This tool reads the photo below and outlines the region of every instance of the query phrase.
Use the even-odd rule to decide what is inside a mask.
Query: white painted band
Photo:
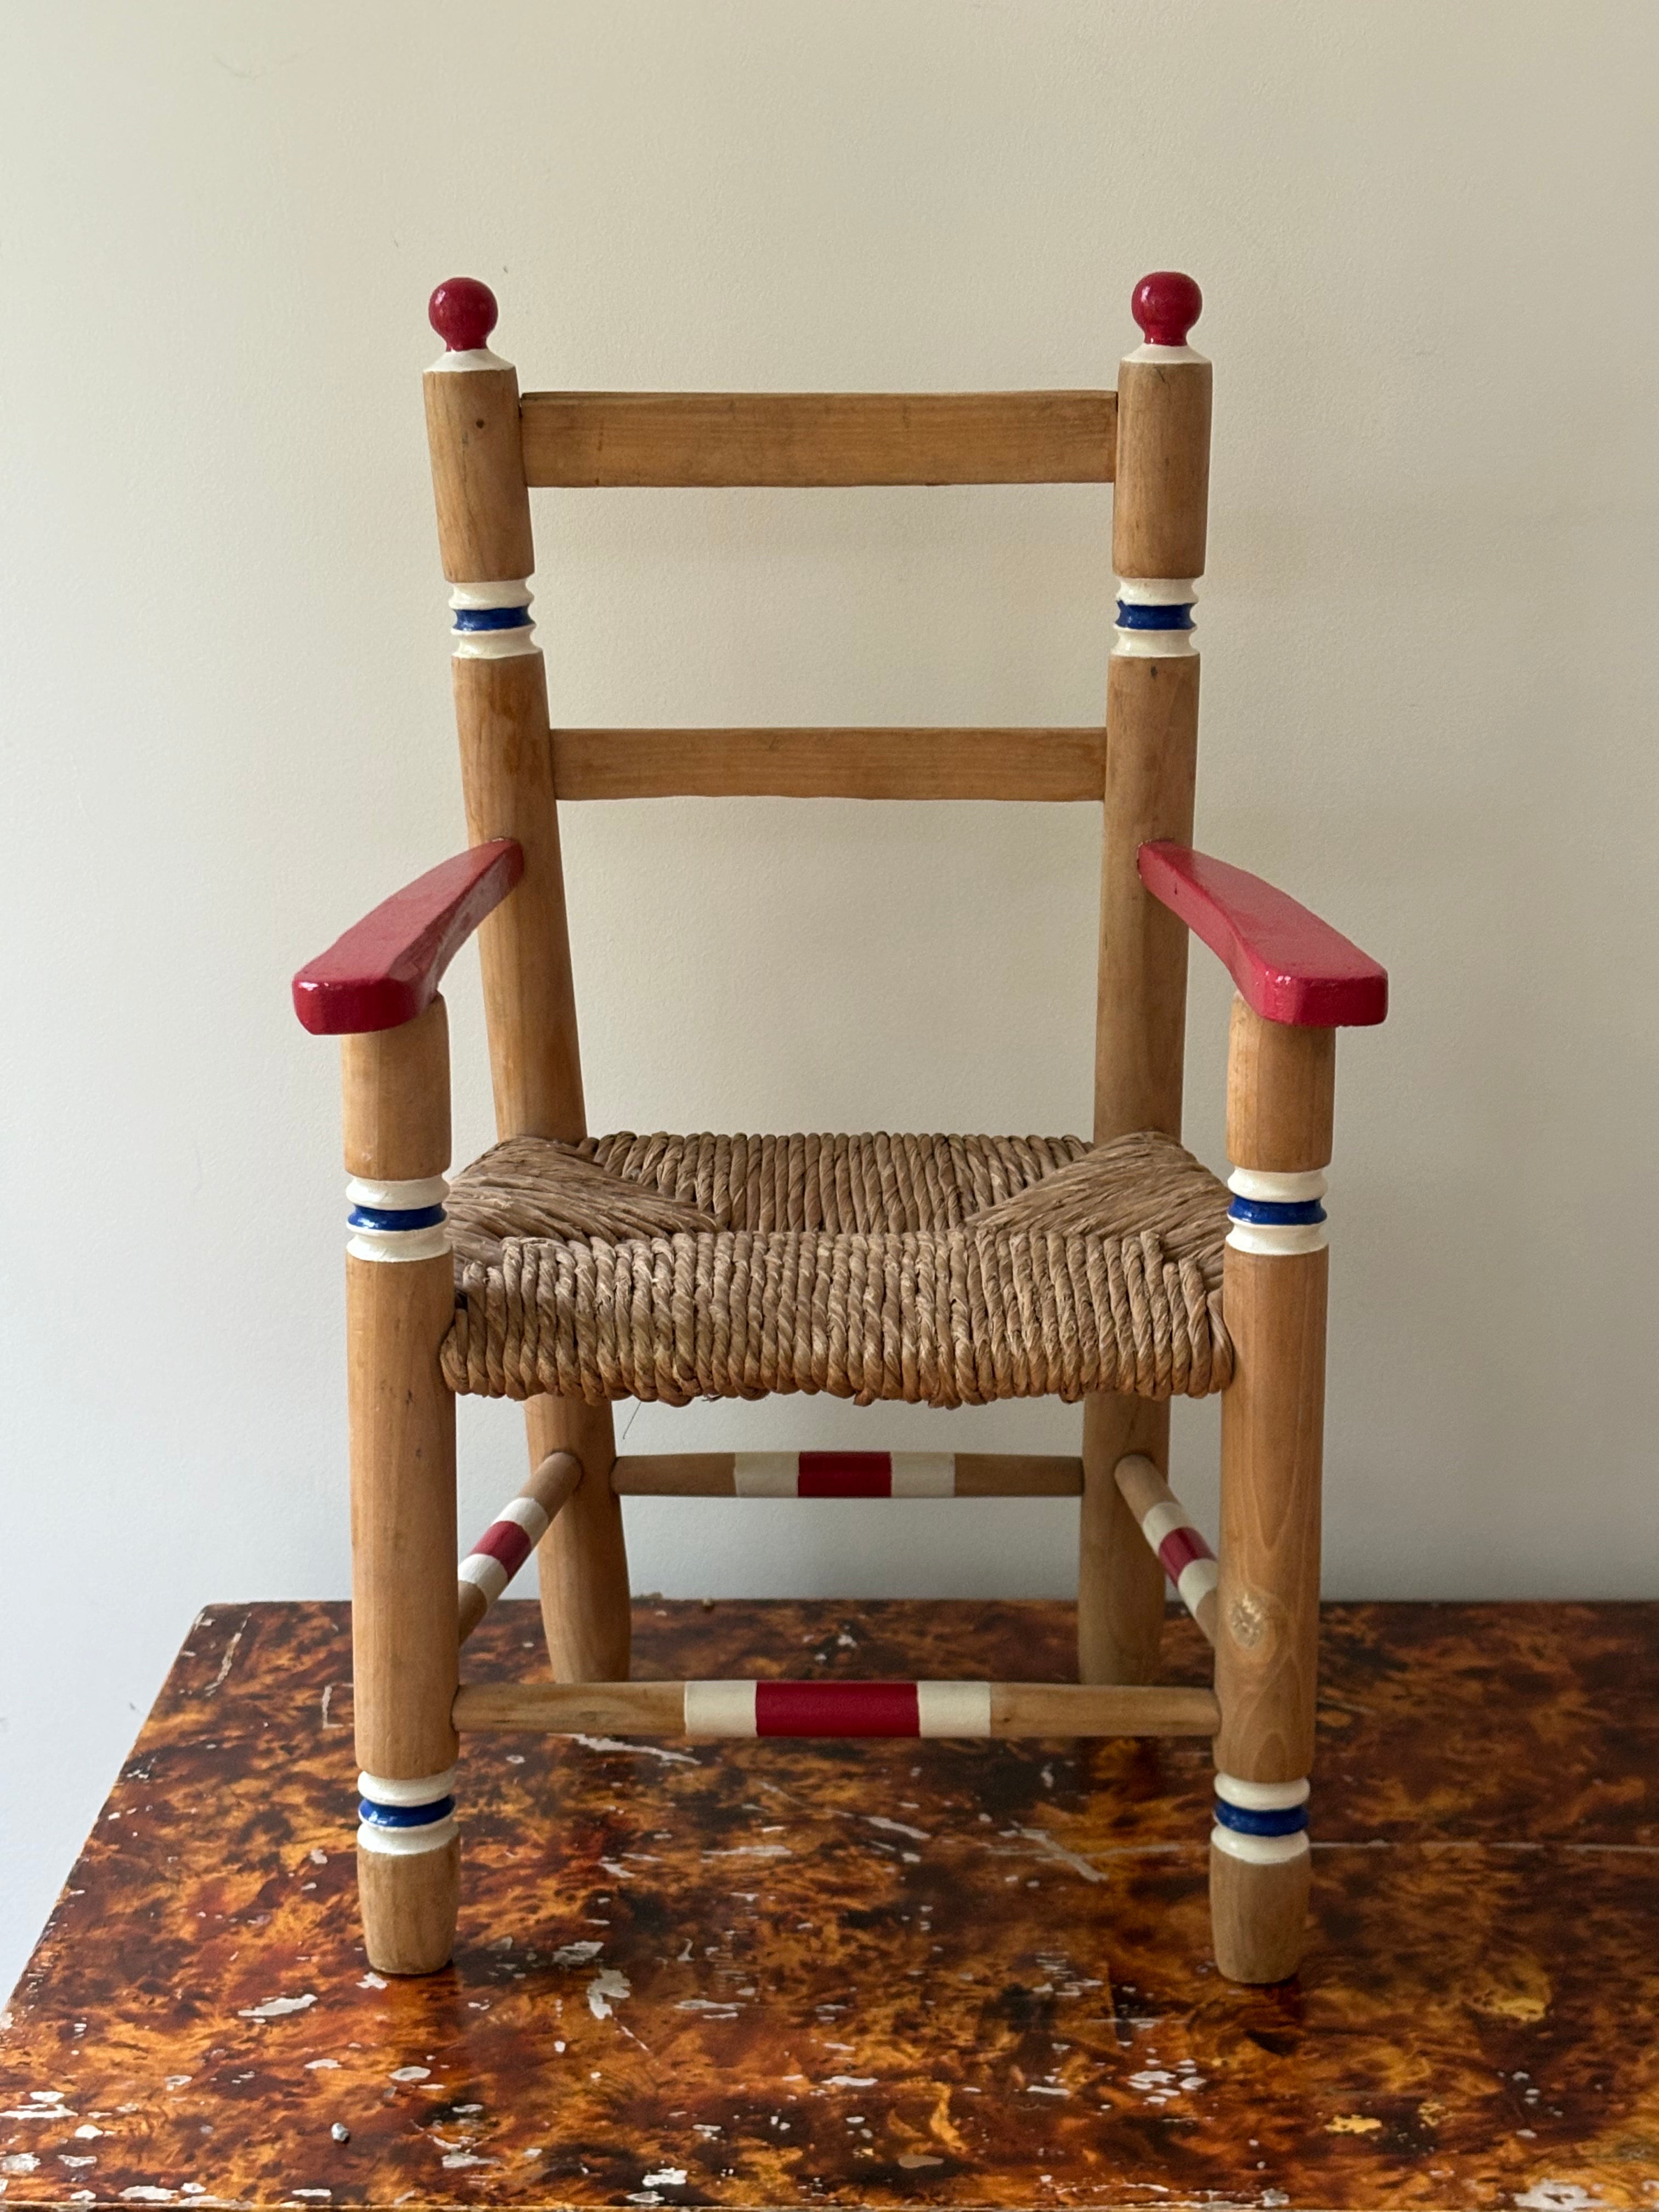
[[[1326,1249],[1328,1240],[1327,1224],[1264,1224],[1232,1221],[1226,1241],[1227,1245],[1243,1252],[1264,1256],[1299,1256]]]
[[[507,1586],[509,1578],[505,1567],[500,1560],[489,1554],[473,1553],[462,1561],[458,1570],[458,1579],[477,1587],[483,1595],[488,1604],[493,1604]]]
[[[443,1175],[424,1178],[403,1180],[380,1180],[349,1177],[345,1187],[349,1202],[380,1210],[412,1211],[445,1203],[450,1187]]]
[[[486,347],[472,349],[448,350],[430,365],[429,373],[463,373],[477,370],[509,368],[511,364]]]
[[[1116,596],[1124,604],[1137,605],[1189,605],[1194,604],[1198,596],[1196,580],[1121,578],[1118,580]]]
[[[1141,1524],[1142,1532],[1149,1544],[1156,1552],[1172,1532],[1193,1526],[1179,1501],[1172,1498],[1157,1503],[1150,1508]]]
[[[1235,1167],[1228,1179],[1227,1188],[1237,1196],[1268,1203],[1300,1203],[1323,1199],[1328,1188],[1324,1172],[1317,1170],[1281,1172]]]
[[[534,623],[507,629],[453,633],[453,659],[492,659],[520,656],[540,651],[534,640]]]
[[[364,1770],[357,1777],[358,1795],[376,1803],[396,1807],[413,1807],[430,1803],[454,1794],[458,1769],[454,1766],[440,1773],[424,1778],[404,1779],[380,1777]]]
[[[963,1737],[988,1738],[992,1731],[991,1686],[988,1681],[944,1680],[916,1683],[920,1736],[935,1738]]]
[[[386,1856],[413,1856],[423,1855],[445,1846],[458,1837],[459,1830],[452,1814],[436,1822],[410,1829],[384,1828],[361,1822],[357,1831],[357,1844],[361,1849]]]
[[[1212,1558],[1205,1558],[1190,1561],[1182,1572],[1176,1584],[1177,1593],[1184,1607],[1195,1616],[1203,1600],[1215,1591],[1218,1579],[1218,1563]]]
[[[684,1727],[688,1735],[724,1737],[753,1737],[757,1735],[756,1686],[752,1680],[686,1681],[684,1692]]]
[[[532,1546],[538,1544],[550,1523],[550,1516],[536,1498],[526,1495],[514,1495],[496,1516],[496,1521],[514,1523],[525,1531]]]
[[[792,1453],[740,1453],[734,1455],[733,1474],[734,1494],[740,1498],[794,1498],[798,1490],[798,1455]]]
[[[1183,362],[1206,363],[1208,357],[1184,344],[1174,347],[1144,343],[1124,357],[1127,361],[1167,365]]]
[[[1258,1836],[1242,1833],[1216,1824],[1211,1831],[1212,1844],[1229,1856],[1246,1864],[1262,1866],[1285,1864],[1304,1855],[1310,1848],[1306,1830],[1283,1836]]]
[[[1115,628],[1111,652],[1116,657],[1162,658],[1192,657],[1198,652],[1191,630],[1147,630]]]
[[[1307,1777],[1285,1783],[1264,1783],[1250,1781],[1218,1771],[1214,1777],[1215,1795],[1246,1811],[1267,1812],[1288,1809],[1309,1802],[1311,1784]]]
[[[448,1256],[451,1249],[446,1225],[440,1224],[416,1231],[380,1231],[356,1228],[347,1241],[346,1250],[354,1257],[368,1261],[401,1263]]]
[[[955,1455],[951,1454],[899,1453],[890,1455],[891,1491],[893,1497],[923,1498],[941,1498],[955,1496]]]
[[[525,579],[497,581],[468,582],[453,585],[448,604],[453,611],[484,611],[530,606],[533,597]]]

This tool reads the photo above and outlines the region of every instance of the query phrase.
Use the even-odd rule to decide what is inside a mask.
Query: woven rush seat
[[[1145,1132],[1092,1148],[1081,1139],[946,1135],[611,1135],[572,1146],[528,1137],[498,1145],[457,1177],[447,1204],[458,1285],[456,1320],[442,1350],[445,1376],[456,1392],[521,1399],[545,1393],[599,1403],[624,1396],[672,1403],[798,1391],[948,1407],[1023,1397],[1117,1392],[1158,1399],[1223,1390],[1232,1370],[1220,1296],[1228,1192],[1172,1139]]]

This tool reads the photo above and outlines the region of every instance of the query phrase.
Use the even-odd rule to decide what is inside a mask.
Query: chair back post
[[[586,1134],[544,664],[529,613],[534,557],[516,371],[487,347],[498,315],[494,295],[474,279],[453,279],[435,289],[428,312],[448,350],[422,379],[441,550],[454,612],[453,688],[469,833],[473,844],[510,836],[522,848],[525,872],[514,892],[481,927],[480,947],[497,1129],[501,1139],[527,1133],[574,1143]],[[526,1405],[532,1466],[555,1451],[571,1450],[584,1462],[585,1480],[538,1549],[544,1613],[554,1670],[565,1680],[623,1679],[629,1670],[629,1583],[620,1508],[608,1485],[616,1449],[610,1407],[539,1396]]]
[[[1191,277],[1168,271],[1144,277],[1133,295],[1133,312],[1147,341],[1123,361],[1120,372],[1114,502],[1114,567],[1121,580],[1116,634],[1109,668],[1093,1136],[1097,1143],[1142,1129],[1181,1134],[1188,946],[1186,927],[1144,890],[1136,869],[1139,846],[1160,838],[1190,843],[1194,818],[1199,660],[1192,641],[1192,607],[1206,550],[1212,368],[1185,341],[1202,301]],[[1164,1605],[1164,1578],[1112,1477],[1124,1454],[1141,1454],[1168,1472],[1168,1404],[1097,1395],[1085,1401],[1083,1453],[1085,1473],[1079,1559],[1079,1665],[1084,1681],[1148,1681],[1156,1673]]]
[[[586,1134],[544,665],[529,611],[534,552],[521,447],[516,370],[487,349],[497,308],[487,288],[462,278],[437,288],[430,313],[449,349],[422,378],[441,553],[454,616],[453,680],[470,841],[474,844],[511,836],[523,849],[524,875],[515,892],[480,928],[480,948],[498,1135],[532,1134],[573,1142]]]
[[[1133,311],[1148,339],[1121,364],[1113,551],[1121,586],[1116,632],[1109,668],[1104,829],[1094,1124],[1096,1142],[1145,1128],[1181,1134],[1188,933],[1181,922],[1146,893],[1136,871],[1139,846],[1155,840],[1192,842],[1200,664],[1192,637],[1192,608],[1206,554],[1212,367],[1184,342],[1202,301],[1192,279],[1168,273],[1146,277],[1134,293]]]

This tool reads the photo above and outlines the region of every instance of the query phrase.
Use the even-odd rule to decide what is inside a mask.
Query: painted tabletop
[[[1615,2208],[1659,2205],[1659,1606],[1329,1607],[1315,1826],[1316,1941],[1297,1984],[1251,1992],[1223,1983],[1209,1958],[1205,1902],[1209,1760],[1203,1743],[634,1744],[475,1737],[462,1762],[465,1895],[455,1965],[427,1982],[389,1983],[366,1969],[354,1911],[349,1627],[343,1606],[213,1607],[196,1624],[0,2027],[0,2175],[6,2212],[24,2205],[1216,2206]],[[1061,1605],[660,1603],[637,1606],[637,1673],[1065,1677],[1072,1630]],[[467,1650],[471,1675],[533,1680],[543,1664],[534,1605],[500,1606]],[[1167,1678],[1204,1678],[1196,1631],[1171,1621]]]

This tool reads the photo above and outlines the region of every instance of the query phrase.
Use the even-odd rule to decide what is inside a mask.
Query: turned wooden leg
[[[542,1395],[526,1404],[526,1425],[532,1465],[550,1451],[570,1451],[582,1461],[584,1477],[539,1544],[538,1563],[544,1631],[554,1679],[564,1681],[623,1680],[629,1675],[631,1631],[629,1573],[620,1503],[611,1489],[611,1473],[616,1459],[611,1407]]]
[[[1315,1737],[1328,1255],[1321,1200],[1331,1146],[1334,1031],[1269,1024],[1237,1000],[1233,1007],[1227,1121],[1234,1216],[1224,1257],[1224,1302],[1237,1364],[1222,1406],[1221,1507],[1216,1680],[1222,1723],[1216,1744],[1216,1822],[1212,1834],[1211,1889],[1215,1953],[1223,1973],[1241,1983],[1273,1983],[1296,1973],[1305,1947],[1310,1872],[1307,1805]]]
[[[1081,1508],[1078,1602],[1078,1672],[1080,1683],[1149,1683],[1158,1679],[1161,1638],[1165,1614],[1165,1579],[1163,1566],[1147,1544],[1114,1477],[1116,1464],[1126,1454],[1140,1453],[1167,1472],[1170,1412],[1169,1404],[1123,1396],[1095,1395],[1084,1401],[1084,1488]]]
[[[440,1373],[439,1352],[453,1316],[453,1266],[441,1209],[450,1148],[447,1016],[441,998],[404,1027],[343,1039],[346,1155],[352,1210],[347,1261],[347,1325],[351,1470],[354,1690],[356,1754],[360,1762],[359,1894],[369,1963],[382,1973],[412,1974],[435,1972],[451,1955],[459,1909],[459,1845],[453,1812],[457,1743],[451,1714],[458,1681],[454,1400]]]

